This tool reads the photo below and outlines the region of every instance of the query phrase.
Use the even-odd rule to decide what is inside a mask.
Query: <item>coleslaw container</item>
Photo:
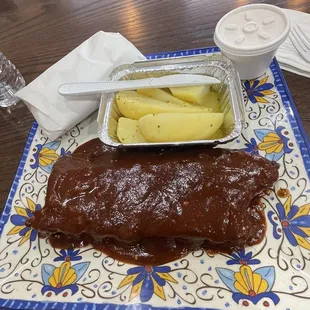
[[[213,146],[231,141],[240,135],[244,125],[244,110],[240,79],[238,73],[234,68],[230,60],[218,53],[213,55],[206,55],[182,57],[138,62],[128,65],[124,65],[116,68],[111,74],[109,80],[113,81],[124,80],[133,80],[154,77],[159,77],[174,74],[198,74],[210,76],[218,79],[222,82],[211,86],[211,90],[218,93],[221,110],[224,114],[224,126],[225,137],[214,140],[203,140],[156,143],[145,143],[121,144],[117,136],[117,131],[118,119],[122,116],[115,101],[115,93],[103,94],[101,98],[98,117],[98,125],[99,137],[103,143],[113,147],[152,147],[156,146],[160,147],[173,146],[196,145],[206,145]]]
[[[224,55],[231,59],[239,73],[241,79],[253,79],[258,77],[264,73],[268,68],[278,48],[286,39],[290,31],[290,21],[285,11],[275,6],[266,4],[254,4],[243,6],[233,10],[228,13],[221,18],[216,27],[214,35],[214,40],[216,44],[221,50]]]

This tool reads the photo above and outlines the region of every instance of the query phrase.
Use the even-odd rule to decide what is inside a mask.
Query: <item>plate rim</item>
[[[189,307],[168,307],[162,306],[158,307],[145,303],[120,304],[106,303],[76,302],[62,302],[40,301],[35,301],[19,299],[6,299],[0,298],[0,307],[8,309],[36,309],[40,310],[57,309],[66,309],[87,310],[87,309],[122,310],[149,310],[220,310],[215,308]],[[281,97],[285,109],[287,113],[289,122],[300,150],[305,168],[310,179],[310,143],[304,128],[295,104],[281,69],[275,57],[270,66],[274,79],[274,85]],[[27,158],[29,154],[30,148],[38,128],[38,123],[34,121],[29,133],[16,173],[0,218],[0,239],[2,236],[3,229],[10,217],[10,213],[12,209],[12,202],[25,166]],[[174,57],[187,56],[220,52],[219,48],[215,46],[207,47],[155,53],[145,55],[147,59],[156,59]]]

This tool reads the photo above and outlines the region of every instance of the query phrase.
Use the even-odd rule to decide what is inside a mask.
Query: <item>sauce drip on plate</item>
[[[283,188],[281,188],[277,190],[277,195],[281,198],[287,198],[290,194],[290,193],[289,189]]]

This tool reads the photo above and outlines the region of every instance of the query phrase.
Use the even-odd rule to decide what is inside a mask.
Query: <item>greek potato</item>
[[[140,143],[147,142],[143,135],[141,133],[138,126],[138,121],[122,117],[118,119],[117,136],[121,143],[125,144],[136,143]]]
[[[202,106],[212,109],[212,112],[215,113],[221,112],[218,96],[216,93],[211,92],[206,94],[201,103]]]
[[[170,102],[165,102],[142,95],[134,91],[120,91],[116,96],[116,101],[119,109],[122,115],[128,118],[132,119],[137,120],[144,116],[148,114],[167,113],[204,113],[211,112],[211,109],[204,107],[199,106],[195,106],[188,104],[183,106]]]
[[[137,92],[138,93],[152,98],[166,102],[169,102],[177,104],[181,106],[188,106],[188,103],[181,100],[175,97],[169,93],[161,89],[155,88],[151,89],[138,89]]]
[[[213,135],[219,130],[223,123],[223,113],[161,113],[159,114],[150,114],[143,117],[138,121],[140,131],[147,140],[151,142],[163,142],[186,141],[209,139]]]
[[[208,93],[210,93],[210,85],[202,85],[204,86],[199,86],[179,87],[171,87],[170,90],[173,95],[174,96],[182,100],[195,104],[202,104],[205,102],[205,98]]]
[[[223,126],[221,126],[214,134],[209,137],[208,136],[208,140],[215,140],[220,139],[225,136],[225,134]]]

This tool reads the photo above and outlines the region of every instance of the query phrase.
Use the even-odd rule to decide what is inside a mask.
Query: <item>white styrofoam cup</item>
[[[272,5],[262,4],[253,4],[240,7],[224,15],[218,23],[215,30],[214,39],[215,43],[219,46],[223,54],[231,60],[238,71],[241,79],[253,79],[259,77],[267,70],[273,59],[279,46],[284,42],[288,35],[290,30],[290,21],[284,10]]]

